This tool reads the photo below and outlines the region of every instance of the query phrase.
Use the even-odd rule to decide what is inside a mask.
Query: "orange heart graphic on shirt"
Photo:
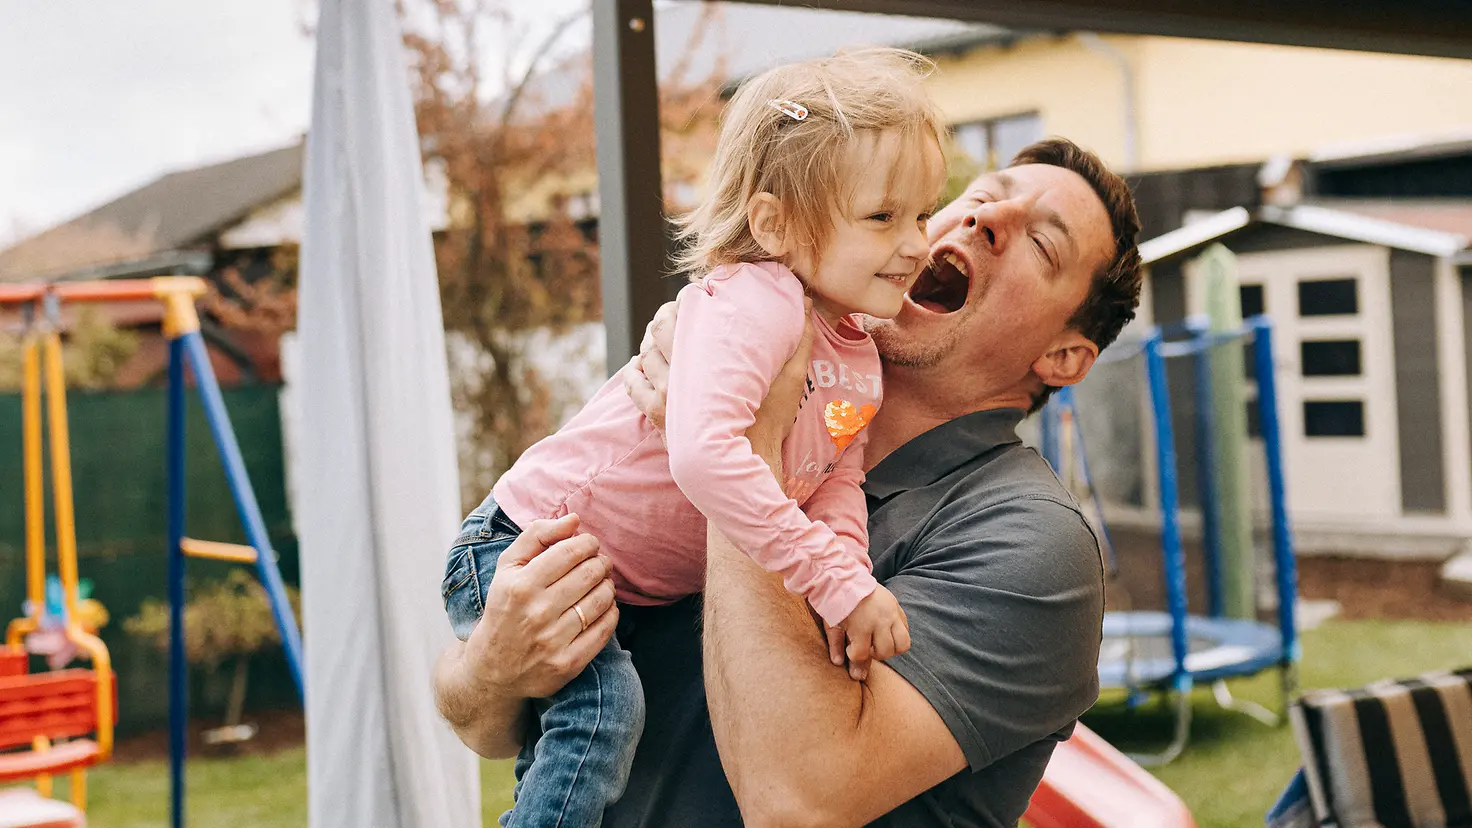
[[[866,404],[859,408],[855,407],[853,403],[845,400],[836,400],[828,403],[824,411],[824,420],[831,437],[839,451],[843,451],[869,422],[876,410],[874,404]]]

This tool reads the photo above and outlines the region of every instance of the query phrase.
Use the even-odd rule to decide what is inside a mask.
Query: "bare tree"
[[[484,39],[514,26],[503,4],[427,2],[403,11],[413,73],[418,123],[427,158],[443,164],[452,188],[450,228],[438,237],[436,247],[447,332],[463,338],[482,359],[477,372],[457,384],[458,406],[471,415],[473,441],[484,451],[484,461],[471,463],[466,488],[484,492],[484,474],[504,470],[528,447],[558,424],[557,395],[528,352],[531,331],[558,331],[599,318],[601,305],[594,228],[585,214],[595,166],[591,66],[587,54],[554,60],[556,42],[582,18],[583,11],[558,21],[547,36],[523,54],[508,54],[503,73],[510,81],[500,96],[487,96],[479,59]],[[660,90],[668,181],[694,181],[709,156],[720,99],[717,75],[691,80],[684,60]]]
[[[295,329],[296,324],[299,245],[285,243],[271,252],[263,274],[249,281],[241,272],[242,266],[249,266],[248,262],[226,266],[219,273],[219,281],[210,283],[208,292],[201,302],[202,307],[227,329],[258,334],[270,342],[277,342],[283,334]]]

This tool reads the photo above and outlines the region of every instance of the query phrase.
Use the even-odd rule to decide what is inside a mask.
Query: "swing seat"
[[[106,758],[98,742],[84,737],[97,732],[99,725],[98,679],[94,670],[68,669],[46,673],[0,677],[0,752],[0,766],[0,782],[21,780],[58,774],[90,766]],[[108,695],[115,700],[115,692]]]
[[[17,753],[0,755],[0,782],[23,780],[45,775],[56,775],[96,764],[100,756],[100,747],[93,741],[82,738],[54,746],[44,751],[29,750]]]
[[[28,654],[22,650],[13,650],[5,648],[0,648],[0,678],[23,675],[27,672],[28,664]]]
[[[82,811],[73,805],[41,796],[33,790],[25,788],[0,789],[0,828],[85,828],[86,820]]]

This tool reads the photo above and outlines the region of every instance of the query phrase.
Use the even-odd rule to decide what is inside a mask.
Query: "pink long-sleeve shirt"
[[[848,319],[833,327],[814,314],[815,333],[805,397],[782,453],[786,484],[780,486],[744,436],[776,373],[796,348],[803,330],[803,289],[797,277],[780,264],[762,263],[717,268],[700,283],[683,288],[667,397],[667,430],[662,436],[633,405],[616,374],[564,428],[530,448],[493,488],[497,503],[518,526],[575,512],[612,561],[619,600],[634,604],[662,604],[703,589],[707,517],[732,542],[767,570],[781,573],[788,590],[803,595],[826,622],[836,626],[876,587],[868,554],[866,501],[861,489],[866,425],[881,403],[880,361],[871,339]]]

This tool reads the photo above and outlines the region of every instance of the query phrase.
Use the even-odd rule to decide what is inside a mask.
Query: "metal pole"
[[[196,329],[185,333],[176,340],[188,358],[204,408],[249,544],[257,550],[256,564],[258,576],[270,599],[275,620],[281,635],[289,666],[300,696],[304,699],[304,686],[301,668],[301,644],[300,633],[280,575],[256,498],[201,334]]]
[[[645,325],[666,297],[661,278],[668,268],[665,220],[662,211],[658,94],[654,44],[654,14],[651,0],[595,0],[592,7],[596,145],[600,200],[599,239],[607,368],[611,375],[637,351]]]
[[[181,544],[184,532],[186,501],[185,474],[185,444],[184,355],[182,341],[176,338],[169,341],[170,358],[168,371],[167,424],[168,547],[168,592],[170,605],[169,684],[171,817],[172,828],[182,828],[184,820],[186,736],[187,718],[187,667],[184,648],[185,561]]]
[[[40,362],[41,336],[28,330],[23,347],[23,457],[26,519],[27,578],[27,596],[31,603],[29,629],[37,629],[46,610],[45,587],[45,538],[42,400],[43,389]],[[27,322],[29,327],[32,306],[27,305]]]
[[[1286,503],[1285,475],[1283,467],[1282,442],[1277,403],[1271,322],[1265,318],[1257,318],[1253,324],[1255,330],[1254,355],[1257,378],[1260,429],[1264,443],[1272,519],[1273,543],[1278,594],[1278,616],[1284,666],[1299,660],[1299,649],[1296,632],[1296,564]]]
[[[1191,698],[1194,678],[1185,665],[1188,651],[1184,561],[1178,517],[1179,504],[1175,447],[1163,350],[1163,332],[1156,327],[1146,339],[1144,350],[1155,429],[1157,461],[1162,519],[1162,545],[1174,667],[1167,694],[1174,692],[1174,722],[1172,740],[1162,752],[1154,754],[1130,754],[1131,758],[1143,765],[1158,765],[1170,762],[1182,753],[1188,740],[1192,715]]]
[[[75,521],[68,420],[66,408],[66,393],[60,333],[60,303],[55,293],[48,293],[43,300],[47,326],[43,341],[43,365],[52,467],[53,508],[56,534],[56,553],[59,577],[63,588],[65,617],[70,625],[76,618],[78,576]]]
[[[1171,640],[1178,686],[1183,675],[1187,676],[1185,662],[1188,653],[1186,626],[1187,611],[1184,558],[1178,512],[1179,506],[1176,453],[1164,358],[1161,350],[1162,336],[1157,330],[1146,343],[1145,351],[1156,430],[1156,444],[1162,518],[1162,539],[1168,607],[1172,622]]]

